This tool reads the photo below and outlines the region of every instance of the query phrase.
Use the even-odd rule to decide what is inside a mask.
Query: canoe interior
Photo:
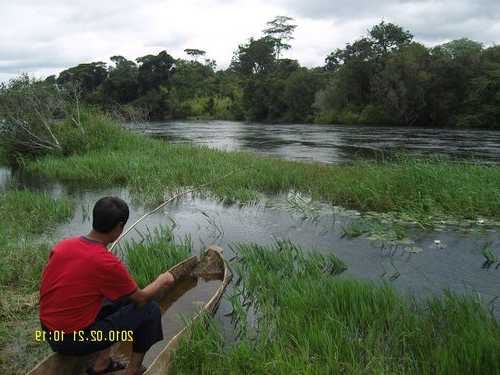
[[[185,319],[195,317],[201,310],[214,311],[230,279],[230,274],[222,257],[222,249],[215,247],[210,247],[202,257],[191,257],[171,268],[183,275],[164,295],[160,295],[155,298],[159,303],[162,310],[162,317],[164,340],[155,344],[146,354],[143,363],[147,370],[145,374],[149,375],[158,374],[166,375],[170,362],[170,353],[176,346],[181,336],[185,334]],[[28,375],[50,375],[54,374],[85,375],[86,369],[92,365],[95,359],[95,354],[83,357],[69,356],[64,356],[54,353],[38,364]],[[116,343],[112,349],[112,357],[124,363],[128,363],[129,357],[132,351],[132,345],[128,343]],[[125,371],[118,371],[113,374],[120,375]]]

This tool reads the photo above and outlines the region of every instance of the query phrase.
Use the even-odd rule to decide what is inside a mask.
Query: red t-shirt
[[[81,237],[73,237],[59,242],[53,249],[43,273],[40,291],[40,320],[49,330],[62,330],[66,332],[72,332],[86,327],[93,323],[101,307],[104,298],[115,300],[121,297],[132,293],[137,289],[137,285],[122,262],[109,251],[103,244]]]

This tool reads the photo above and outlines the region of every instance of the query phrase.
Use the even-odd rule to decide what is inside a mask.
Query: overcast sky
[[[367,29],[382,20],[399,24],[413,33],[418,41],[428,45],[433,45],[461,37],[467,37],[489,45],[500,43],[500,5],[497,0],[203,0],[113,0],[0,0],[0,81],[4,81],[22,72],[44,77],[83,62],[100,61],[110,62],[108,57],[119,54],[131,59],[165,50],[175,58],[186,57],[183,51],[186,47],[207,50],[207,56],[216,60],[219,68],[226,68],[237,46],[252,37],[259,37],[267,22],[279,14],[294,17],[298,26],[292,46],[285,57],[298,59],[301,64],[308,66],[322,65],[327,54],[366,33]]]

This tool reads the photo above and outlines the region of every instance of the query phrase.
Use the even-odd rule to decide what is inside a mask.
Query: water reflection
[[[452,158],[476,159],[500,162],[500,133],[488,130],[470,130],[371,126],[349,125],[273,124],[244,123],[225,121],[175,121],[167,122],[146,123],[138,125],[128,124],[129,128],[149,134],[166,138],[175,143],[192,143],[227,150],[246,150],[291,160],[319,161],[329,163],[339,163],[348,162],[358,157],[375,157],[380,151],[391,152],[402,150],[419,154],[435,154]]]

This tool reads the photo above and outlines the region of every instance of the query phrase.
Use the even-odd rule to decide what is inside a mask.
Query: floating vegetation
[[[300,216],[304,220],[317,221],[321,213],[321,209],[316,201],[315,203],[312,198],[304,195],[299,192],[288,192],[287,197],[288,209],[292,214]]]
[[[408,230],[403,225],[397,224],[385,223],[375,219],[367,218],[363,217],[352,221],[342,228],[342,237],[350,238],[350,239],[359,237],[365,235],[370,239],[375,241],[388,242],[409,243],[408,236]]]
[[[92,218],[92,208],[90,207],[90,203],[86,203],[88,204],[81,204],[81,208],[82,216],[81,214],[82,220],[82,224],[86,222],[90,222]]]

